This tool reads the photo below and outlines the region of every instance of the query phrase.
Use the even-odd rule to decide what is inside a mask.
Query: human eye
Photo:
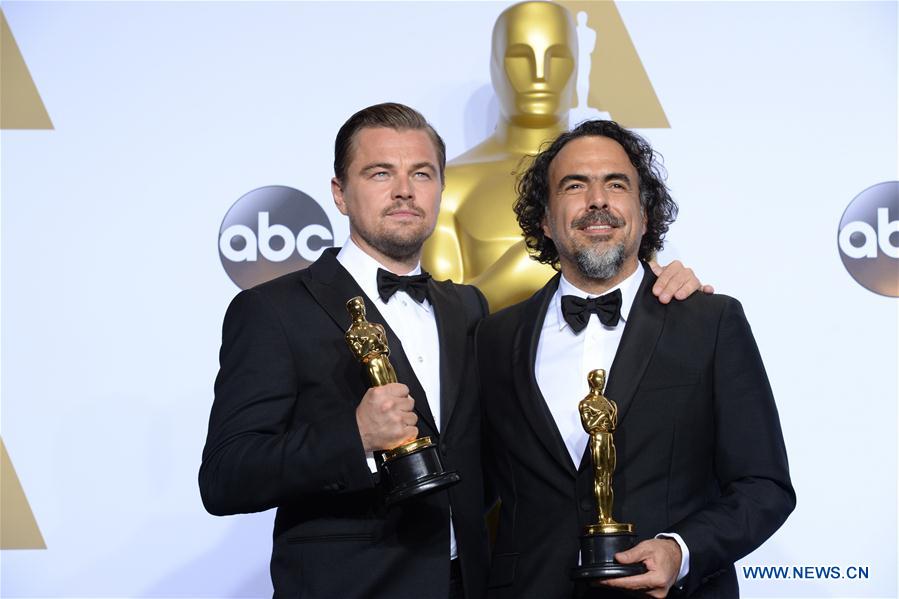
[[[389,173],[385,170],[378,170],[371,173],[371,178],[377,180],[383,180],[389,177]]]
[[[415,178],[425,180],[429,180],[431,177],[430,173],[425,171],[417,171],[413,174]]]

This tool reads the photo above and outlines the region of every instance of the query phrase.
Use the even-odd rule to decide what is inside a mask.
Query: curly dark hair
[[[533,259],[559,269],[559,255],[554,242],[545,235],[542,227],[550,193],[549,168],[552,161],[565,145],[575,139],[585,136],[600,136],[612,139],[621,145],[638,173],[640,201],[647,220],[647,229],[641,240],[639,255],[640,260],[647,260],[663,247],[663,241],[670,224],[675,220],[678,209],[665,184],[666,173],[660,162],[660,157],[642,137],[625,129],[613,121],[593,120],[583,122],[574,129],[562,134],[536,155],[517,183],[518,197],[514,205],[514,210]]]

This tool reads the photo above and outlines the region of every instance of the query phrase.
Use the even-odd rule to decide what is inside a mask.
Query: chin
[[[383,235],[382,238],[388,244],[398,247],[411,248],[420,247],[429,236],[427,231],[421,230],[407,230],[396,231]]]

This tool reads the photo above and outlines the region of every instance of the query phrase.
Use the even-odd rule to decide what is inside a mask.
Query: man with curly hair
[[[520,180],[515,210],[533,259],[553,265],[560,273],[530,299],[490,316],[479,326],[477,347],[490,460],[484,467],[502,507],[490,575],[491,597],[612,597],[640,591],[654,597],[677,596],[734,598],[739,595],[734,562],[759,546],[783,523],[795,504],[778,414],[759,353],[739,301],[720,295],[694,294],[684,301],[662,304],[651,294],[656,278],[645,262],[658,250],[677,211],[654,152],[645,140],[610,121],[589,121],[560,136],[536,158]],[[603,581],[593,586],[574,586],[570,573],[579,563],[578,537],[596,520],[593,472],[578,414],[578,400],[587,393],[587,374],[598,367],[610,372],[605,394],[618,405],[617,466],[613,480],[615,521],[634,524],[640,543],[615,557],[621,563],[643,563],[647,573]]]

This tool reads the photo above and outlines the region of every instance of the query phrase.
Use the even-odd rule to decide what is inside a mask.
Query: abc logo
[[[852,277],[860,284],[871,291],[886,296],[899,297],[899,180],[877,184],[868,188],[854,198],[844,213],[839,225],[838,244],[843,264]]]
[[[299,190],[284,186],[266,186],[254,190],[240,197],[226,214],[219,231],[219,253],[224,269],[235,284],[245,289],[307,266],[317,259],[326,248],[333,246],[333,231],[326,213],[314,199]]]

